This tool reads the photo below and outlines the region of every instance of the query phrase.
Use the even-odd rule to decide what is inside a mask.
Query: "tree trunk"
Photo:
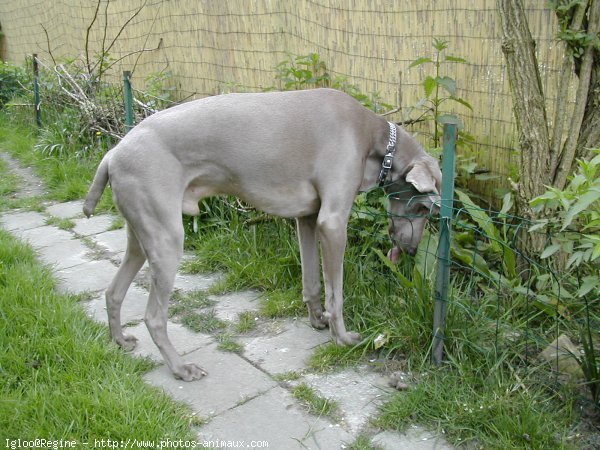
[[[531,35],[521,0],[496,0],[501,17],[503,34],[502,48],[505,55],[520,146],[520,178],[515,187],[517,191],[517,206],[521,215],[531,219],[533,215],[528,201],[546,191],[545,185],[551,184],[552,178],[550,167],[550,141],[543,89],[535,54],[535,43]]]
[[[597,50],[591,78],[590,92],[588,98],[578,144],[578,157],[586,159],[591,159],[594,155],[591,150],[600,148],[600,57]]]
[[[598,132],[594,128],[593,116],[587,118],[593,120],[585,124],[588,128],[584,130],[583,125],[586,120],[586,114],[591,101],[593,106],[594,100],[593,83],[594,67],[597,72],[597,52],[594,45],[589,43],[585,48],[578,72],[579,80],[573,115],[571,119],[570,133],[568,136],[558,162],[558,166],[554,170],[553,186],[561,190],[565,187],[568,177],[572,172],[576,157],[581,155],[584,151],[582,140],[582,134],[585,130],[586,139],[593,139],[593,134]],[[583,5],[589,6],[587,30],[587,34],[596,38],[600,29],[600,0],[590,0]]]

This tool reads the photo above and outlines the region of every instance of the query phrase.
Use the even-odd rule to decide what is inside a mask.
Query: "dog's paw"
[[[406,376],[404,373],[400,372],[395,372],[390,375],[390,378],[388,384],[389,386],[401,391],[407,390],[409,389],[409,385],[407,384],[405,380]]]
[[[346,332],[346,333],[333,337],[337,345],[344,346],[353,346],[358,344],[363,340],[360,334],[356,332]]]
[[[126,334],[122,334],[124,335],[120,338],[116,340],[117,343],[124,351],[129,352],[135,349],[138,340],[135,336]]]
[[[173,372],[176,379],[177,378],[189,382],[189,381],[198,380],[209,374],[206,371],[194,363],[189,363],[182,365],[181,369]]]
[[[319,330],[325,329],[329,325],[328,320],[323,317],[323,314],[317,316],[309,313],[309,317],[310,321],[312,327]]]

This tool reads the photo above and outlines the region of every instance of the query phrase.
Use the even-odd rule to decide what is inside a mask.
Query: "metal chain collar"
[[[383,186],[388,176],[393,164],[394,155],[396,150],[397,134],[397,129],[395,124],[391,122],[388,122],[389,128],[389,141],[386,150],[386,154],[383,159],[382,166],[379,176],[379,187]]]

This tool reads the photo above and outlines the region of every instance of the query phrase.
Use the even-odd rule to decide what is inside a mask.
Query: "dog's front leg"
[[[317,329],[324,329],[328,324],[327,320],[323,317],[323,311],[321,299],[320,266],[316,225],[317,215],[302,217],[297,219],[297,225],[302,268],[303,300],[307,305],[309,318],[312,326]]]
[[[328,212],[322,208],[317,219],[317,223],[321,244],[323,260],[323,269],[325,285],[325,316],[328,320],[331,334],[334,341],[339,345],[355,345],[362,339],[358,333],[346,331],[343,316],[343,264],[347,235],[347,216],[336,213]]]

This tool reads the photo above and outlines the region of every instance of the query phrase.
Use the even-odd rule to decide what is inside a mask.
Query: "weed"
[[[203,312],[189,312],[180,317],[182,325],[183,324],[193,331],[200,333],[212,333],[226,328],[226,323],[219,319],[213,310]]]
[[[244,346],[233,338],[230,334],[222,333],[217,336],[218,348],[219,350],[241,354],[244,350]]]
[[[120,215],[116,217],[115,218],[108,229],[108,231],[116,230],[124,228],[126,223],[124,218]]]
[[[176,289],[172,294],[169,305],[169,314],[171,317],[178,316],[184,316],[194,314],[196,310],[208,308],[213,305],[214,301],[210,300],[206,292],[198,290],[186,293]]]
[[[463,64],[468,62],[465,59],[447,54],[446,51],[449,45],[448,41],[436,38],[433,42],[433,46],[435,51],[435,58],[425,57],[421,57],[412,62],[409,68],[415,68],[430,63],[434,65],[434,76],[428,75],[423,82],[424,92],[425,96],[414,109],[420,112],[419,117],[415,120],[416,122],[424,120],[433,122],[433,131],[432,142],[434,148],[439,148],[442,134],[442,128],[445,123],[458,123],[461,130],[463,126],[457,115],[448,113],[442,111],[442,106],[449,101],[459,104],[471,110],[471,105],[465,100],[457,96],[457,85],[456,80],[446,75],[442,76],[441,72],[442,64],[449,62]],[[410,108],[409,114],[413,111]],[[445,91],[445,96],[441,93]]]
[[[74,228],[75,227],[75,223],[70,219],[66,218],[62,218],[54,216],[50,216],[46,221],[46,225],[51,225],[63,230],[70,230]]]
[[[238,314],[238,320],[235,326],[235,330],[239,333],[246,333],[255,329],[257,325],[258,318],[256,313],[251,311],[246,311],[248,312],[243,312]]]
[[[308,362],[309,368],[318,372],[323,372],[355,365],[364,358],[364,348],[358,347],[351,348],[335,345],[334,343],[317,347],[311,356]]]
[[[364,106],[378,113],[381,113],[392,108],[392,106],[383,102],[378,92],[373,92],[369,94],[365,94],[355,85],[349,83],[346,77],[341,76],[331,77],[328,71],[326,64],[317,53],[311,53],[307,55],[297,55],[289,54],[287,59],[279,63],[276,67],[277,73],[275,77],[280,83],[282,90],[295,90],[328,87],[342,91],[350,95],[358,101]]]
[[[303,302],[301,292],[295,289],[290,290],[273,290],[261,296],[261,308],[260,312],[262,316],[269,318],[288,317],[297,317],[306,314],[306,307]]]
[[[301,383],[293,388],[292,391],[293,396],[304,404],[310,413],[320,416],[335,417],[339,409],[339,405],[333,400],[320,397],[311,387],[304,383]]]
[[[360,434],[355,440],[348,448],[348,450],[383,450],[382,447],[373,444],[370,437],[364,434]]]
[[[298,380],[301,378],[301,374],[295,371],[291,371],[286,373],[278,374],[274,375],[273,378],[274,380],[279,382],[294,381]]]

